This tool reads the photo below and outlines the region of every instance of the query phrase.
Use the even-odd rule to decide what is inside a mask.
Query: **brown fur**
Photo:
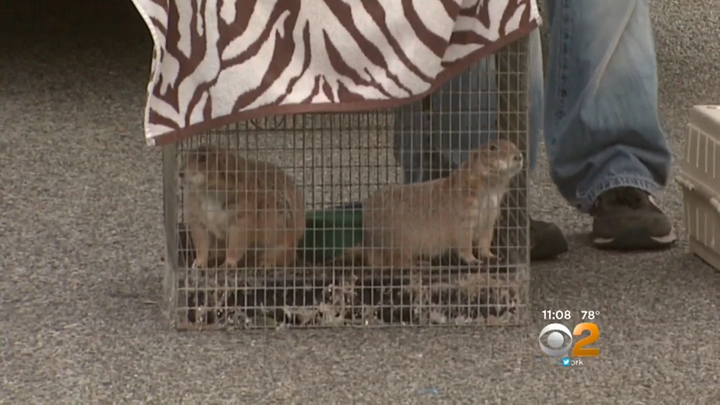
[[[184,185],[186,217],[196,255],[193,267],[206,267],[213,247],[218,247],[225,257],[223,267],[236,267],[241,259],[252,249],[259,248],[256,260],[256,267],[278,267],[289,266],[295,261],[297,246],[305,231],[305,213],[304,196],[292,179],[278,167],[268,162],[250,160],[218,147],[202,146],[186,153],[181,170]]]
[[[456,250],[459,257],[469,264],[479,263],[473,252],[473,241],[479,245],[480,257],[492,257],[490,247],[501,200],[507,190],[510,179],[521,170],[523,162],[522,154],[513,143],[501,140],[484,145],[471,153],[468,160],[451,173],[448,177],[421,183],[388,186],[377,190],[363,202],[364,251],[368,265],[382,267],[408,267],[422,257],[437,257],[452,249]]]

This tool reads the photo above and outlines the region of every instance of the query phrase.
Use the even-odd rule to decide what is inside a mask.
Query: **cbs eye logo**
[[[586,348],[585,346],[590,345],[596,342],[599,336],[599,329],[597,325],[593,323],[581,323],[575,326],[572,332],[564,325],[557,323],[553,323],[546,326],[542,329],[538,337],[540,349],[549,356],[554,357],[563,357],[569,352],[572,345],[572,357],[595,357],[599,355],[599,348]],[[578,337],[582,335],[585,331],[589,331],[589,335],[579,340],[573,345],[573,336]],[[543,335],[548,334],[547,339],[547,346],[543,342]],[[565,334],[567,338],[562,335]]]

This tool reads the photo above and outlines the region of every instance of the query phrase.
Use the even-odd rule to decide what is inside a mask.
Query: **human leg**
[[[672,245],[676,239],[670,222],[653,201],[651,194],[660,190],[667,184],[672,156],[659,121],[657,105],[657,65],[647,0],[611,0],[600,2],[589,0],[547,0],[550,29],[550,51],[545,93],[544,134],[552,178],[561,194],[574,206],[594,216],[593,233],[597,247],[629,250],[666,247]]]
[[[421,102],[399,108],[395,118],[394,152],[396,159],[403,169],[405,183],[425,181],[443,176],[466,159],[468,151],[498,136],[495,129],[497,113],[497,104],[495,96],[496,84],[494,75],[495,61],[493,55],[472,66],[467,71],[448,82],[432,96],[430,105],[421,106]],[[529,37],[530,91],[530,109],[529,113],[530,139],[530,172],[536,167],[537,152],[542,130],[543,110],[543,83],[542,60],[539,30],[535,30]],[[549,259],[567,251],[567,243],[560,229],[553,223],[531,220],[530,226],[531,260]]]
[[[497,118],[496,81],[494,76],[495,66],[494,56],[490,56],[471,67],[465,72],[452,79],[432,95],[429,105],[418,102],[398,108],[395,120],[394,153],[403,170],[405,183],[424,181],[438,177],[449,168],[455,167],[466,160],[468,152],[497,137],[495,126]],[[529,169],[532,174],[536,165],[539,143],[542,136],[543,102],[544,95],[542,58],[539,29],[529,34],[528,55],[530,70],[530,98],[529,125],[530,134]]]
[[[491,93],[497,88],[492,73],[495,69],[494,60],[492,56],[472,66],[464,73],[453,78],[432,95],[429,102],[421,101],[398,108],[395,118],[394,145],[394,154],[403,171],[405,183],[420,182],[442,177],[467,159],[469,151],[497,137],[494,127],[496,119],[497,102]]]

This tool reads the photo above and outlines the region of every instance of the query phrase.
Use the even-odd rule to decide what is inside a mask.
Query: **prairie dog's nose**
[[[514,157],[514,161],[518,162],[522,162],[523,160],[523,155],[521,153],[517,153]]]

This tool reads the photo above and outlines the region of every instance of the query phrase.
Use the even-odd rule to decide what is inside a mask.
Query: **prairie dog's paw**
[[[498,257],[489,250],[491,249],[480,249],[479,254],[480,257],[483,258],[490,259],[494,259]]]
[[[195,269],[206,268],[207,266],[207,259],[196,258],[193,262],[191,266],[191,268]]]
[[[257,268],[262,269],[268,269],[275,268],[276,266],[274,261],[269,258],[262,257],[258,262],[256,266]]]
[[[478,259],[473,256],[475,255],[461,255],[460,258],[461,259],[466,263],[471,266],[478,265],[481,263]]]
[[[229,260],[225,260],[221,266],[220,267],[225,269],[236,268],[237,266],[237,261]]]

